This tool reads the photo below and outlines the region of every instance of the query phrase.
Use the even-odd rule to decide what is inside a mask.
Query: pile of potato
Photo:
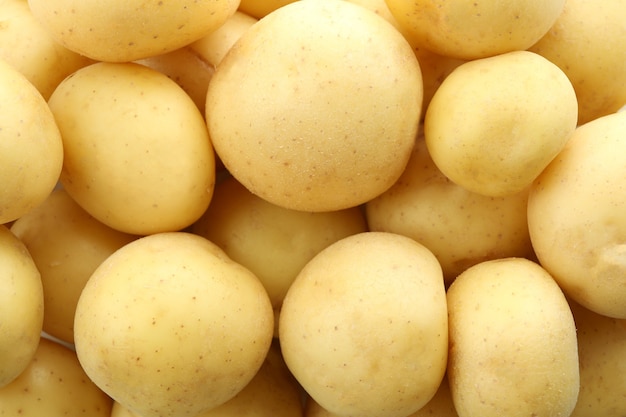
[[[397,0],[238,0],[190,1],[0,0],[0,416],[187,417],[248,416],[355,417],[625,416],[626,405],[626,111],[619,111],[626,103],[626,3],[620,0],[477,1]]]

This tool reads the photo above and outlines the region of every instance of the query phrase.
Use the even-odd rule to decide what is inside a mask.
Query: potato
[[[626,415],[626,403],[623,396],[626,391],[626,381],[623,377],[626,373],[626,320],[620,319],[615,319],[597,314],[572,301],[570,305],[576,322],[580,368],[580,391],[577,403],[570,417],[620,417]]]
[[[191,227],[193,232],[206,238],[224,250],[230,258],[251,270],[261,281],[266,289],[275,309],[279,309],[290,286],[304,265],[324,248],[341,239],[350,235],[367,231],[367,225],[360,208],[352,208],[331,212],[312,213],[293,210],[274,205],[251,193],[233,178],[229,178],[217,185],[212,203],[199,221]]]
[[[543,267],[551,273],[568,296],[585,307],[597,313],[622,319],[626,318],[626,138],[626,111],[599,118],[578,127],[565,148],[536,180],[529,195],[528,218],[530,237],[537,256]]]
[[[43,323],[43,290],[39,272],[24,244],[4,226],[0,224],[0,387],[5,386],[16,378],[30,363],[36,351]]]
[[[558,67],[539,55],[525,51],[516,51],[492,57],[466,62],[455,69],[445,79],[435,93],[426,112],[424,126],[426,144],[433,160],[439,169],[454,182],[473,192],[489,196],[502,196],[516,193],[526,189],[564,146],[576,127],[577,113],[577,102],[574,90],[566,76]]]
[[[441,55],[469,60],[489,57],[513,51],[527,49],[540,39],[550,28],[563,10],[565,0],[516,0],[504,2],[495,0],[470,2],[465,0],[446,1],[422,0],[409,1],[399,0],[386,0],[389,8],[400,24],[409,34],[411,42]]]
[[[103,3],[97,0],[29,0],[28,2],[33,14],[49,32],[56,41],[71,50],[98,61],[123,62],[136,60],[173,51],[198,39],[221,26],[227,18],[235,12],[239,4],[239,0],[198,1],[184,1],[170,2],[158,0],[120,0]]]
[[[28,79],[8,63],[0,59],[0,168],[0,221],[1,225],[17,219],[44,201],[54,188],[58,180],[63,161],[63,146],[61,136],[53,115],[43,97]]]
[[[239,39],[219,65],[209,86],[206,108],[206,119],[216,152],[232,175],[253,193],[276,205],[302,211],[332,211],[357,206],[388,189],[399,177],[406,165],[416,136],[421,110],[423,88],[419,64],[409,44],[391,24],[363,7],[339,0],[303,0],[284,6],[259,21]]]
[[[576,330],[571,310],[561,290],[551,276],[537,264],[524,258],[505,258],[477,264],[465,271],[452,284],[447,292],[450,346],[448,376],[454,405],[460,417],[480,416],[489,417],[517,417],[540,416],[569,417],[575,405],[579,389],[579,375]]]
[[[292,3],[297,0],[240,0],[239,10],[255,18],[259,19],[281,7],[290,3]]]
[[[18,238],[22,241],[29,252],[41,276],[44,300],[43,330],[50,335],[71,344],[74,342],[73,330],[76,305],[80,294],[86,282],[96,268],[113,252],[136,238],[136,236],[123,233],[108,227],[87,214],[62,188],[54,191],[43,203],[13,223],[10,230]]]
[[[199,218],[208,206],[212,195],[215,178],[215,160],[206,125],[200,112],[191,99],[177,84],[162,73],[136,63],[98,63],[81,69],[62,82],[52,95],[49,104],[63,137],[65,156],[60,180],[70,196],[86,211],[95,218],[110,227],[126,233],[141,235],[180,230],[190,225]]]
[[[562,13],[548,32],[535,44],[528,49],[542,55],[560,67],[571,81],[578,97],[578,125],[583,124],[595,119],[615,112],[626,103],[626,28],[623,23],[626,12],[626,3],[622,0],[605,0],[600,2],[589,0],[567,0]]]
[[[75,328],[75,348],[82,367],[97,386],[125,407],[143,417],[193,416],[220,405],[234,397],[249,383],[262,365],[271,343],[273,334],[273,315],[270,300],[260,282],[251,272],[227,257],[222,250],[204,238],[183,231],[155,234],[133,241],[112,254],[93,273],[80,296],[76,309]]]
[[[459,274],[469,267],[483,261],[513,256],[522,257],[533,257],[533,252],[527,225],[527,214],[528,188],[518,193],[502,197],[489,197],[471,192],[449,180],[433,163],[422,136],[416,144],[406,169],[396,184],[384,193],[365,204],[369,230],[397,233],[413,238],[431,250],[441,264],[446,284],[450,284]]]
[[[22,0],[1,0],[0,5],[0,13],[2,20],[0,27],[0,58],[9,63],[27,78],[47,100],[58,84],[67,76],[81,67],[91,64],[93,61],[64,47],[54,40],[47,31],[33,16],[26,1]]]
[[[86,376],[77,359],[75,352],[68,348],[43,337],[39,342],[35,355],[24,372],[10,384],[0,389],[0,415],[7,416],[33,417],[50,416],[74,416],[109,417],[112,409],[112,400],[104,393]]]
[[[284,363],[277,344],[273,344],[264,363],[255,376],[245,388],[233,398],[220,406],[200,414],[194,417],[300,417],[303,413],[300,389]],[[111,417],[140,417],[125,408],[119,403],[115,403]]]
[[[443,378],[446,367],[448,343],[446,301],[441,268],[433,254],[425,247],[409,238],[391,233],[366,232],[347,237],[324,249],[303,268],[286,295],[279,320],[279,339],[286,364],[308,394],[325,409],[338,415],[368,417],[404,417],[418,410],[433,398]]]

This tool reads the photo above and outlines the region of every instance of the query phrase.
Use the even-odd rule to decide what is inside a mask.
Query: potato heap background
[[[622,0],[479,1],[397,0],[282,0],[156,1],[0,0],[0,416],[223,417],[227,416],[382,417],[459,416],[626,416],[626,123],[626,13]]]

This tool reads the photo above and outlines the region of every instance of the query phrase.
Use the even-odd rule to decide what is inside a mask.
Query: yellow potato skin
[[[60,132],[50,108],[40,93],[28,79],[8,62],[0,59],[0,168],[0,185],[0,224],[4,224],[15,220],[44,201],[54,188],[60,175],[64,156],[63,145]]]
[[[544,268],[548,270],[568,296],[596,313],[622,319],[626,318],[626,166],[624,159],[626,152],[626,112],[620,112],[596,119],[577,128],[565,148],[536,180],[531,189],[528,206],[528,221],[531,240],[538,258]]]
[[[204,238],[183,231],[151,235],[134,241],[115,252],[96,269],[83,289],[76,308],[75,329],[75,346],[80,363],[91,380],[114,399],[142,417],[172,417],[184,415],[193,416],[218,406],[231,399],[249,383],[263,363],[271,344],[273,333],[273,313],[268,296],[258,279],[249,271],[226,256],[222,250]]]
[[[103,2],[96,0],[29,0],[28,3],[33,14],[57,42],[71,50],[98,61],[117,62],[127,62],[173,51],[190,43],[218,28],[231,15],[235,12],[240,0],[198,1],[189,0],[172,2],[156,0],[124,0]]]
[[[445,293],[441,269],[434,255],[422,245],[404,236],[381,232],[366,232],[344,238],[323,250],[305,266],[290,288],[285,298],[279,321],[279,336],[284,359],[292,373],[311,397],[325,409],[339,415],[369,417],[404,417],[416,411],[430,401],[439,387],[445,373],[448,344]]]
[[[286,5],[262,19],[243,35],[220,63],[209,86],[206,108],[206,118],[216,151],[230,173],[252,192],[277,205],[301,211],[333,211],[360,205],[390,187],[404,169],[416,136],[421,110],[423,88],[420,68],[411,47],[397,30],[382,18],[360,6],[337,0],[305,0]]]
[[[43,290],[39,272],[26,247],[6,226],[0,224],[0,315],[1,319],[0,328],[0,387],[5,386],[12,381],[29,365],[36,351],[43,323],[44,304]]]
[[[63,81],[51,96],[49,103],[62,135],[65,154],[60,180],[70,196],[91,215],[108,226],[126,233],[141,235],[181,230],[196,221],[207,208],[212,196],[215,179],[215,158],[204,119],[191,98],[175,82],[156,70],[134,63],[97,63],[81,69]]]
[[[0,389],[0,415],[9,416],[39,417],[44,416],[74,416],[109,417],[112,409],[112,399],[99,389],[87,376],[81,367],[74,351],[67,347],[45,338],[41,338],[33,359],[23,373],[10,384]]]
[[[473,192],[489,196],[502,196],[512,194],[526,189],[563,147],[576,127],[577,113],[577,100],[573,87],[564,73],[554,64],[537,54],[526,51],[515,51],[493,57],[469,61],[457,67],[444,80],[435,93],[426,112],[424,124],[425,139],[432,158],[439,169],[454,182]]]
[[[577,401],[580,381],[576,330],[573,317],[565,296],[551,276],[537,264],[524,258],[506,258],[477,264],[464,272],[452,283],[447,292],[450,344],[448,375],[453,400],[459,417],[544,416],[569,417]]]

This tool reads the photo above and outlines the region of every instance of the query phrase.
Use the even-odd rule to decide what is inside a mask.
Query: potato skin
[[[447,293],[450,339],[448,374],[454,405],[460,417],[543,416],[568,417],[576,404],[580,383],[576,331],[573,317],[565,296],[551,276],[537,264],[524,258],[506,258],[481,263],[469,268],[452,283]]]

